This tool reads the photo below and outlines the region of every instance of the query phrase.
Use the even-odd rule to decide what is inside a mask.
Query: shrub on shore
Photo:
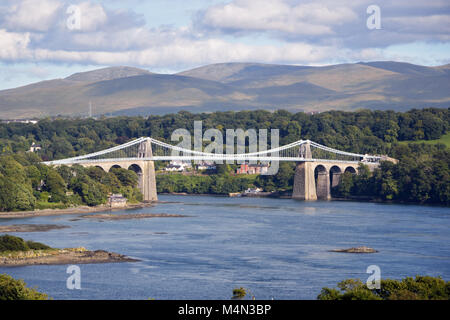
[[[317,298],[319,300],[450,300],[450,282],[438,277],[423,276],[417,275],[415,278],[407,277],[401,280],[385,279],[380,281],[380,289],[369,289],[365,283],[358,279],[348,279],[338,283],[339,290],[334,288],[323,288]]]
[[[47,295],[43,293],[37,291],[36,289],[27,287],[25,282],[22,280],[17,280],[8,275],[4,274],[0,274],[0,300],[47,300],[49,299]]]
[[[41,250],[50,249],[52,248],[42,243],[31,241],[24,241],[22,238],[9,235],[0,236],[0,252],[11,251],[18,251]]]

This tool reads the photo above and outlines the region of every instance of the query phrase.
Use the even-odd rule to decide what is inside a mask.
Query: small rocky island
[[[334,252],[353,253],[374,253],[378,252],[377,250],[364,246],[360,246],[362,247],[356,247],[345,249],[336,249],[330,250],[330,252]]]
[[[90,251],[82,247],[76,248],[68,248],[62,249],[52,248],[44,244],[32,241],[25,241],[21,238],[9,235],[0,236],[0,266],[7,267],[33,265],[48,265],[71,264],[107,263],[122,262],[133,262],[140,261],[120,254],[108,252],[103,250]]]

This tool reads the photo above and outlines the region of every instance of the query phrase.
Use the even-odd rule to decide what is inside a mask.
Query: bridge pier
[[[331,188],[333,188],[339,185],[342,173],[340,172],[331,172],[332,177],[331,178]]]
[[[157,201],[156,179],[154,161],[143,160],[142,169],[142,179],[140,183],[144,201]],[[139,144],[138,153],[138,158],[152,158],[152,148],[150,140],[147,139]]]
[[[316,188],[315,184],[314,169],[315,165],[311,162],[301,162],[297,164],[295,172],[293,188],[292,198],[300,200],[317,200]]]
[[[317,199],[324,200],[329,200],[331,199],[330,180],[328,171],[319,171],[317,177],[317,185],[316,189]]]
[[[155,167],[153,161],[143,161],[142,176],[140,186],[141,184],[141,190],[143,194],[143,201],[157,201],[156,177],[155,172]]]

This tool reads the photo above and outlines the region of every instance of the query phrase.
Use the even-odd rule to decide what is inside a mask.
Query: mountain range
[[[432,67],[389,61],[378,61],[365,63],[341,64],[317,67],[309,66],[279,65],[251,63],[225,63],[208,65],[174,74],[159,74],[132,67],[111,67],[73,74],[63,79],[47,80],[16,88],[0,91],[0,119],[14,119],[51,116],[88,116],[90,104],[94,115],[142,115],[171,113],[183,110],[194,112],[208,112],[232,110],[264,109],[268,110],[283,109],[291,111],[315,112],[329,110],[354,110],[359,108],[401,110],[429,107],[450,107],[450,64]]]

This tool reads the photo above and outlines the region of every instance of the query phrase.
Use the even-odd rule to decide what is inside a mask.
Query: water
[[[100,221],[96,219],[81,219],[76,215],[69,215],[23,219],[0,220],[0,224],[59,224],[71,226],[67,229],[28,233],[12,233],[18,236],[62,248],[83,246],[90,250],[103,249],[138,258],[141,262],[80,265],[82,290],[70,290],[66,288],[67,266],[35,266],[0,268],[0,272],[24,279],[29,286],[36,287],[56,299],[230,299],[233,287],[247,287],[257,299],[315,299],[323,286],[334,287],[339,281],[349,278],[367,279],[366,268],[374,264],[381,267],[381,277],[399,279],[417,274],[443,277],[450,281],[450,209],[441,207],[345,202],[304,202],[287,199],[252,198],[230,198],[199,196],[174,196],[160,195],[159,200],[168,202],[148,208],[115,212],[116,214],[139,213],[170,213],[190,215],[184,218],[159,218],[113,221]],[[353,247],[362,245],[374,248],[380,253],[368,254],[352,254],[327,252],[332,249]]]

